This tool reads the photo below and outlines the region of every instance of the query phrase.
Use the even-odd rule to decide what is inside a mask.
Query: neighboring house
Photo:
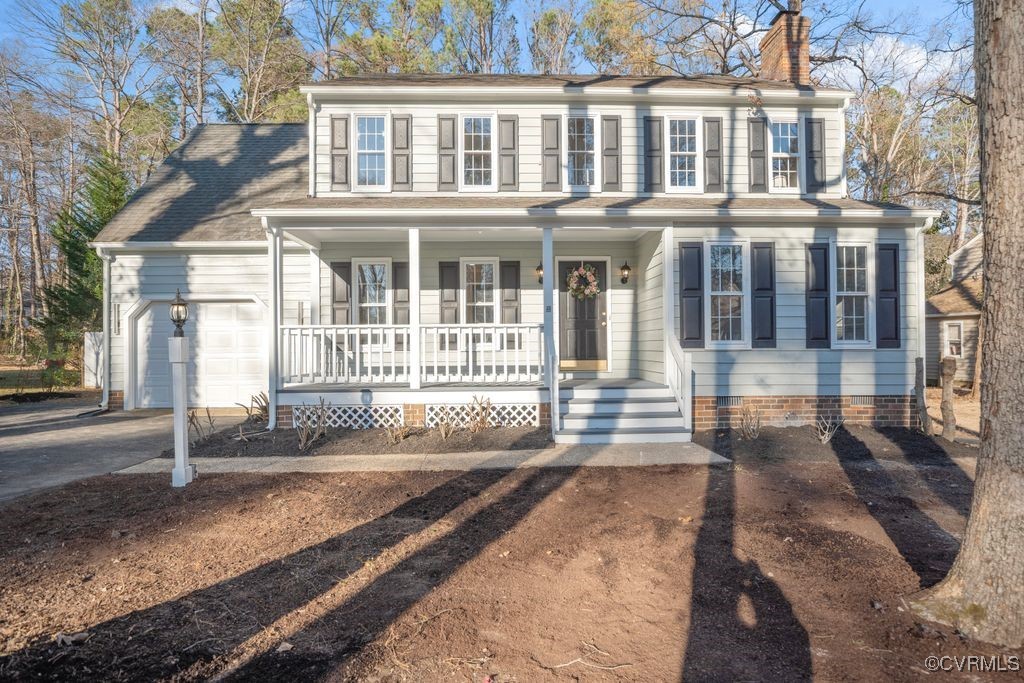
[[[951,284],[947,287],[928,298],[926,306],[927,324],[926,344],[927,348],[926,365],[927,383],[936,384],[940,382],[940,362],[943,357],[950,356],[957,359],[957,368],[954,381],[969,384],[973,383],[978,345],[978,334],[983,295],[983,234],[978,234],[950,255],[947,260],[951,267]]]
[[[693,429],[726,424],[755,409],[764,423],[797,424],[840,413],[852,422],[913,423],[914,358],[923,355],[922,231],[937,213],[847,198],[844,162],[844,111],[851,93],[808,85],[807,19],[783,11],[763,42],[766,80],[724,77],[397,75],[354,77],[305,86],[309,125],[209,125],[196,128],[95,240],[108,268],[109,405],[132,409],[170,404],[167,352],[168,304],[178,288],[191,304],[192,403],[227,406],[268,390],[276,427],[307,418],[314,403],[327,402],[332,424],[360,426],[464,420],[475,397],[492,401],[495,422],[552,426],[558,441],[686,441]],[[569,288],[571,272],[582,267],[597,289]]]

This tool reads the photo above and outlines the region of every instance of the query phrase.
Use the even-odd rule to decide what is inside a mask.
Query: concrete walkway
[[[489,451],[445,454],[343,455],[210,458],[191,458],[200,473],[250,472],[271,473],[298,472],[411,471],[427,471],[518,468],[523,467],[688,465],[709,465],[725,463],[730,461],[694,443],[677,444],[563,445],[541,450]],[[170,471],[174,461],[164,458],[155,458],[121,470],[116,474],[162,473]]]

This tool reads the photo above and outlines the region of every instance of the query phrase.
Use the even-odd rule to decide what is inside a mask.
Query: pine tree
[[[102,262],[90,244],[104,227],[127,201],[129,187],[126,173],[111,155],[106,154],[91,161],[86,172],[86,181],[79,200],[67,207],[58,215],[52,234],[63,263],[63,271],[45,291],[49,312],[40,324],[48,345],[52,349],[58,345],[73,348],[80,344],[83,332],[99,329],[102,324]]]

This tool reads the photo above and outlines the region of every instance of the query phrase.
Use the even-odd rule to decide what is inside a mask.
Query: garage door
[[[204,302],[190,304],[186,333],[190,340],[189,385],[189,404],[193,406],[218,407],[232,406],[236,403],[248,404],[252,395],[266,390],[267,381],[264,306],[253,302]],[[141,407],[171,407],[171,383],[167,340],[173,333],[173,325],[169,319],[168,303],[153,303],[139,318],[137,324],[137,370],[136,406]]]

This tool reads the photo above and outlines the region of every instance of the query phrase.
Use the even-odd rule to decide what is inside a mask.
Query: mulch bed
[[[1024,655],[963,638],[947,628],[918,622],[906,607],[910,595],[940,579],[956,555],[970,501],[974,454],[903,431],[852,428],[821,448],[810,429],[763,430],[757,440],[742,440],[728,430],[699,435],[698,440],[736,459],[729,465],[711,467],[561,468],[444,472],[204,475],[183,490],[169,487],[166,475],[105,475],[7,504],[0,521],[0,678],[56,680],[232,679],[377,681],[716,680],[931,680],[924,666],[928,655]],[[1022,680],[1024,673],[998,673],[998,680]],[[952,672],[941,680],[978,680]]]
[[[217,431],[189,448],[191,457],[252,457],[275,456],[421,454],[454,453],[481,451],[543,449],[553,445],[548,428],[520,427],[500,427],[490,428],[474,433],[466,429],[457,430],[446,439],[442,439],[438,430],[417,428],[411,428],[403,441],[391,444],[384,429],[355,430],[335,428],[328,428],[324,437],[311,444],[303,451],[299,451],[299,436],[295,429],[281,429],[270,432],[263,431],[266,423],[249,423],[242,426],[246,439],[239,439],[238,427]],[[170,458],[174,456],[173,448],[162,452],[162,457]]]

